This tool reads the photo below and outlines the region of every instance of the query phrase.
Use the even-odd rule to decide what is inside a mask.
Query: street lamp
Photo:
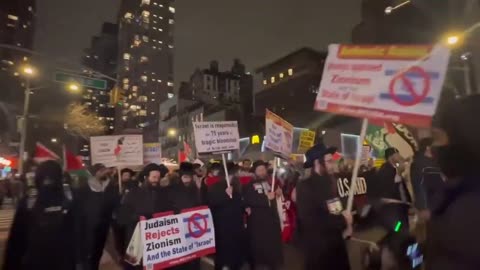
[[[453,36],[448,36],[446,40],[447,44],[451,46],[456,45],[460,40],[459,36],[457,35],[451,35]]]
[[[168,136],[173,137],[175,137],[177,133],[177,130],[173,128],[170,128],[168,131]]]
[[[24,173],[24,163],[27,156],[28,155],[25,150],[26,144],[27,130],[28,110],[29,112],[30,94],[31,90],[30,85],[30,80],[35,74],[35,69],[31,66],[23,66],[22,71],[26,78],[26,83],[24,93],[24,105],[22,118],[21,125],[21,137],[19,149],[19,173],[22,174]]]
[[[80,90],[80,86],[78,84],[72,83],[68,85],[68,89],[73,92],[76,92]]]

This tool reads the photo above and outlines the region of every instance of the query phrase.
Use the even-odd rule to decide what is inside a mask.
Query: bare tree
[[[86,138],[96,135],[101,135],[105,132],[106,128],[105,122],[99,119],[97,115],[88,110],[87,106],[76,103],[68,105],[65,117],[65,128],[69,133]]]

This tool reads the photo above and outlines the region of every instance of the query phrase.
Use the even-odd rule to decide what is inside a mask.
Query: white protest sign
[[[194,122],[193,125],[194,129],[195,141],[196,148],[198,153],[205,153],[226,152],[239,149],[239,136],[238,125],[237,121],[223,121],[221,122]]]
[[[440,45],[431,46],[419,45],[335,45],[330,45],[318,94],[315,104],[315,110],[341,114],[362,118],[374,119],[407,124],[420,127],[428,127],[438,104],[450,56],[449,49]]]
[[[161,143],[146,143],[144,144],[143,145],[143,156],[144,164],[148,164],[153,163],[158,164],[162,163]]]
[[[101,163],[108,167],[127,166],[143,165],[143,139],[142,135],[120,135],[116,136],[99,136],[90,138],[92,164]]]
[[[268,110],[266,112],[266,130],[265,147],[269,149],[274,152],[279,153],[284,157],[288,157],[292,154],[293,136],[293,126],[289,123],[277,115]]]
[[[141,221],[143,252],[143,266],[147,269],[163,269],[184,263],[210,254],[215,253],[215,235],[213,221],[210,210],[206,207],[200,207],[193,210],[188,211],[175,215],[165,215],[150,219]]]

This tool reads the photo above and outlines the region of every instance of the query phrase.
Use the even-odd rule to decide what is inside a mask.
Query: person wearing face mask
[[[71,270],[75,269],[76,262],[75,257],[75,223],[72,202],[64,192],[61,165],[54,161],[47,161],[39,165],[35,175],[35,188],[30,189],[29,193],[19,201],[6,247],[5,258],[2,270],[21,270],[34,269]]]
[[[270,177],[267,170],[268,164],[260,160],[254,162],[251,170],[255,177],[247,184],[242,189],[245,205],[249,210],[249,214],[247,218],[247,232],[249,236],[249,244],[251,255],[255,268],[265,268],[271,270],[280,268],[283,264],[283,248],[281,238],[281,230],[280,219],[277,212],[276,197],[275,192],[272,193]]]
[[[332,155],[337,151],[334,147],[327,148],[324,144],[320,143],[308,150],[306,154],[307,159],[304,165],[305,168],[311,170],[311,176],[297,185],[297,201],[298,223],[301,245],[305,256],[304,269],[309,270],[325,269],[346,270],[350,269],[348,254],[344,238],[345,235],[351,234],[352,217],[351,214],[345,211],[339,196],[338,192],[336,179],[333,175],[335,171],[335,162]]]
[[[94,270],[99,268],[99,264],[103,253],[110,227],[114,217],[113,213],[118,205],[120,198],[118,190],[114,185],[112,180],[113,170],[101,164],[96,164],[91,167],[90,172],[92,176],[88,180],[87,185],[82,187],[75,191],[73,195],[75,202],[79,209],[78,212],[79,236],[82,241],[79,245],[79,256],[83,264],[84,269]],[[110,254],[115,257],[118,254]],[[120,258],[114,258],[116,262]]]
[[[447,179],[440,200],[430,207],[431,211],[431,217],[427,232],[426,270],[469,270],[480,269],[480,249],[478,245],[480,238],[478,231],[478,224],[480,224],[480,174],[479,170],[480,158],[480,127],[474,118],[480,114],[480,96],[477,95],[455,100],[441,108],[439,113],[435,116],[434,120],[432,152],[434,159]]]

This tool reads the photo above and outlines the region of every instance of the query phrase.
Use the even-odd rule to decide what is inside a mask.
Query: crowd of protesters
[[[272,164],[260,160],[253,162],[245,160],[237,164],[228,162],[226,172],[222,163],[212,163],[206,166],[183,162],[175,172],[160,164],[148,164],[138,173],[126,168],[116,175],[116,170],[97,163],[90,168],[91,177],[82,185],[68,186],[68,178],[57,161],[45,161],[36,168],[33,188],[29,188],[19,202],[7,245],[3,270],[40,269],[59,269],[97,270],[105,248],[124,269],[142,269],[127,262],[126,247],[141,216],[151,218],[155,213],[170,212],[177,213],[201,205],[207,205],[212,212],[216,240],[215,269],[237,270],[248,264],[251,269],[281,269],[284,264],[284,243],[295,244],[304,254],[306,270],[323,269],[349,270],[350,266],[345,240],[353,234],[353,217],[339,198],[337,174],[349,175],[352,166],[346,160],[334,161],[336,149],[319,143],[306,153],[306,162],[300,169],[292,164],[279,170],[273,179]],[[480,264],[477,249],[468,247],[479,239],[472,232],[478,216],[461,210],[479,206],[477,167],[479,161],[478,128],[467,131],[462,121],[453,121],[449,114],[441,116],[433,139],[423,139],[412,163],[406,163],[395,148],[389,148],[384,152],[386,161],[378,170],[369,162],[360,168],[360,174],[368,179],[369,196],[385,202],[414,205],[421,219],[430,220],[427,241],[431,269],[477,269]],[[452,106],[458,115],[465,115],[468,110],[479,110],[476,102],[463,100],[461,106]],[[200,269],[200,260],[194,260],[171,269]],[[395,214],[408,225],[409,211]],[[108,242],[109,234],[113,235],[113,245]]]

